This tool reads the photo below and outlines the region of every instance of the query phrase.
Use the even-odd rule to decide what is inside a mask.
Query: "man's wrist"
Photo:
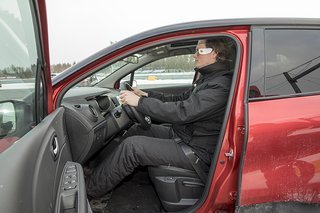
[[[138,97],[136,102],[134,103],[134,107],[137,107],[139,104],[141,97],[137,96]]]

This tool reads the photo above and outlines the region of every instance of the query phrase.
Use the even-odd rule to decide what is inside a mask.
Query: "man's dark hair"
[[[225,40],[227,39],[218,38],[220,39],[208,39],[205,44],[207,48],[212,48],[217,54],[217,60],[221,62],[228,62],[230,59],[230,55],[231,51],[227,41]]]

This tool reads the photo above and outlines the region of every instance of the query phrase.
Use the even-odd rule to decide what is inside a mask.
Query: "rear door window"
[[[311,30],[299,29],[295,30],[273,29],[271,30],[265,30],[264,35],[265,39],[264,46],[264,57],[265,63],[260,63],[252,62],[255,66],[252,70],[250,86],[250,97],[273,96],[288,95],[300,93],[319,92],[320,88],[320,30]]]

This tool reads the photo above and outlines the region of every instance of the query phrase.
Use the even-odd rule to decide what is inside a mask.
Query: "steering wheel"
[[[122,104],[122,107],[129,117],[132,120],[136,123],[139,123],[143,129],[149,129],[151,125],[151,118],[148,116],[147,116],[136,110],[136,108],[132,106],[124,104]]]

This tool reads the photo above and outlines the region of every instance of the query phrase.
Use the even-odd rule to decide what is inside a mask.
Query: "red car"
[[[71,67],[51,80],[45,2],[41,0],[27,1],[14,0],[0,3],[0,58],[0,206],[1,212],[19,213],[24,212],[91,212],[91,208],[96,209],[94,202],[88,202],[85,186],[83,168],[89,166],[110,153],[117,145],[122,134],[135,122],[144,122],[144,116],[135,116],[124,110],[117,97],[125,82],[147,91],[152,90],[179,94],[191,86],[197,75],[193,70],[193,55],[198,39],[212,38],[226,39],[232,51],[229,68],[234,71],[231,89],[218,143],[215,149],[207,181],[202,181],[197,172],[174,167],[142,168],[114,191],[108,198],[108,205],[103,207],[102,212],[153,212],[158,211],[213,212],[293,212],[319,212],[320,194],[320,52],[320,19],[243,19],[193,22],[163,27],[142,33],[113,44]],[[153,119],[153,123],[163,123]],[[132,185],[125,189],[127,183]]]

